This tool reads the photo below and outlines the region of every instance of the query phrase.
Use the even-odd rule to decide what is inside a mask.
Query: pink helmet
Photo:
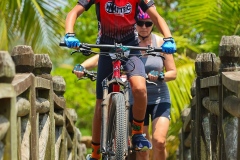
[[[150,17],[147,13],[142,11],[142,10],[138,5],[139,12],[137,16],[138,20],[141,20],[150,19]]]

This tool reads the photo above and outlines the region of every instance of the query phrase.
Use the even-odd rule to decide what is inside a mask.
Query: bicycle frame
[[[115,121],[115,117],[122,117],[117,120],[118,123],[124,121],[125,127],[117,127],[113,129],[118,128],[118,132],[123,131],[120,129],[125,128],[123,133],[120,134],[127,137],[122,137],[122,140],[116,143],[117,146],[120,143],[121,149],[117,150],[116,151],[117,155],[121,155],[127,157],[129,152],[131,152],[131,143],[129,140],[129,136],[130,134],[128,129],[130,128],[128,124],[130,103],[129,105],[129,82],[127,81],[123,82],[121,79],[121,57],[116,56],[116,59],[112,61],[113,67],[113,72],[112,79],[108,81],[108,77],[105,78],[102,83],[103,91],[102,111],[101,135],[101,139],[100,148],[101,152],[105,159],[109,160],[113,158],[110,158],[115,155],[115,152],[111,150],[113,146],[106,146],[109,145],[114,145],[116,144],[112,142],[107,142],[107,139],[114,138],[109,140],[111,141],[118,139],[118,138],[115,139],[115,132],[111,132],[113,131],[107,129],[114,126],[108,126],[109,121],[113,121],[112,125]],[[71,54],[73,54],[76,52],[82,52],[83,55],[87,56],[92,53],[97,53],[90,50],[92,48],[107,49],[117,49],[123,47],[125,47],[131,50],[142,50],[147,52],[145,53],[151,53],[147,55],[149,55],[153,52],[161,52],[162,50],[161,48],[157,48],[149,46],[148,47],[130,46],[122,46],[122,44],[108,45],[101,44],[97,45],[84,43],[81,43],[78,50],[73,51]],[[108,91],[110,83],[112,86],[113,92],[109,93]],[[66,43],[60,43],[60,46],[66,46]],[[122,109],[116,113],[115,109]],[[125,146],[121,145],[123,140],[125,145]],[[113,110],[110,109],[111,104]],[[109,138],[109,130],[111,134]],[[117,151],[121,150],[121,154]],[[119,113],[122,113],[121,116],[119,116]],[[112,119],[108,117],[111,115]],[[123,54],[123,51],[119,52]],[[119,124],[117,125],[122,125],[121,123]],[[112,101],[116,103],[112,103]]]

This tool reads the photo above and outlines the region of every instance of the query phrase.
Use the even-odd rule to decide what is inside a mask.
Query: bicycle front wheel
[[[128,110],[125,105],[125,99],[123,94],[121,93],[117,93],[112,96],[112,98],[109,108],[110,106],[109,119],[109,123],[107,137],[107,146],[109,147],[109,151],[113,154],[111,156],[112,158],[110,159],[120,160],[124,160],[127,154],[128,150],[127,143],[128,123],[128,119],[127,115],[129,114],[126,114]]]

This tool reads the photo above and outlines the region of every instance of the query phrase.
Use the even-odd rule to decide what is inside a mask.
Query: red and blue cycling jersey
[[[151,6],[154,4],[153,0],[78,0],[78,4],[82,5],[87,11],[94,3],[96,6],[96,11],[98,22],[98,43],[106,43],[111,44],[115,42],[116,43],[120,43],[127,42],[131,39],[135,37],[135,27],[136,19],[138,11],[138,5],[145,11]]]

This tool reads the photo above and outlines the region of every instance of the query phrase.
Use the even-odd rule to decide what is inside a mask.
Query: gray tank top
[[[156,104],[166,102],[170,103],[170,96],[168,88],[166,82],[162,81],[155,81],[156,84],[150,83],[146,83],[147,89],[147,104]],[[164,67],[163,60],[161,57],[153,56],[150,55],[148,56],[141,57],[141,59],[145,66],[145,71],[147,74],[151,71],[154,70],[160,72],[164,70]],[[153,46],[157,46],[156,39],[155,35],[152,32],[151,37],[152,35],[152,40]],[[130,92],[130,104],[133,104],[133,97],[131,91]]]

